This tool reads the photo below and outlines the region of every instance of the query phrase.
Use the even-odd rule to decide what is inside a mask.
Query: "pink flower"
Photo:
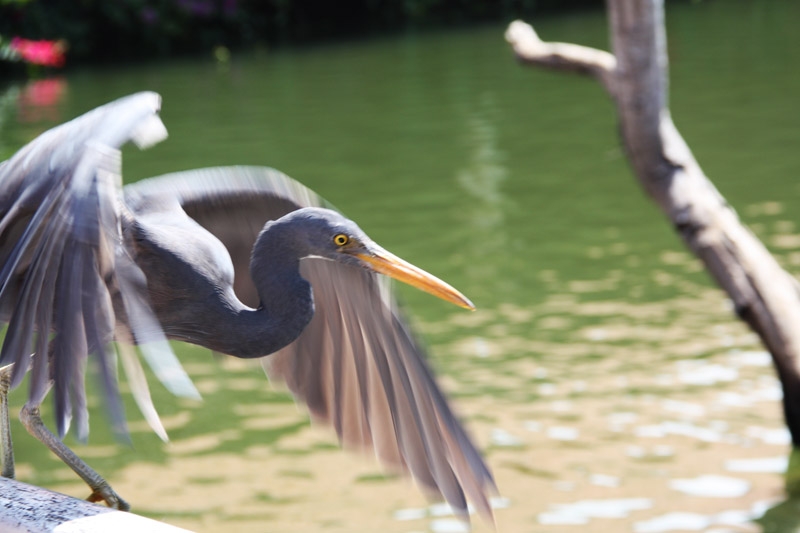
[[[61,110],[59,104],[68,88],[66,80],[59,78],[46,78],[29,81],[19,95],[17,101],[18,107],[17,120],[22,123],[37,123],[46,122],[57,123],[62,121]]]
[[[65,53],[66,45],[64,41],[53,41],[41,40],[37,41],[14,37],[11,41],[9,47],[25,61],[34,64],[59,67],[64,65],[65,60]]]

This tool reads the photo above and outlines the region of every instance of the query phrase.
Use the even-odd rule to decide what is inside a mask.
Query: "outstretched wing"
[[[153,316],[146,302],[126,298],[125,287],[136,283],[140,273],[121,247],[121,156],[118,148],[129,140],[144,148],[167,137],[159,116],[160,96],[148,91],[119,99],[40,135],[0,166],[0,318],[9,325],[0,353],[0,366],[13,363],[12,386],[17,386],[30,368],[30,402],[39,405],[53,383],[56,422],[59,435],[64,436],[74,416],[77,438],[85,439],[89,432],[84,381],[85,368],[89,356],[96,360],[115,432],[125,436],[124,415],[117,388],[116,362],[110,345],[117,325],[112,297],[119,290],[135,335],[137,323]]]
[[[381,461],[390,468],[409,473],[430,494],[443,496],[457,511],[466,512],[466,498],[485,516],[492,517],[487,494],[495,488],[492,475],[444,397],[426,363],[423,351],[412,335],[393,298],[388,281],[375,274],[321,259],[306,259],[301,262],[301,274],[312,283],[315,301],[315,317],[296,341],[261,361],[271,377],[285,381],[292,392],[307,404],[314,418],[333,426],[345,446],[374,450]],[[252,246],[265,223],[300,207],[324,205],[324,201],[308,189],[275,170],[256,167],[223,167],[182,172],[145,180],[125,187],[126,194],[177,197],[187,213],[227,245],[235,267],[235,291],[241,300],[254,307],[260,303],[248,272]]]

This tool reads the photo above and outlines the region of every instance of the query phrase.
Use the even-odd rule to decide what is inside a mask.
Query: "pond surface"
[[[517,66],[503,40],[504,26],[491,26],[290,50],[263,50],[233,57],[225,66],[206,59],[73,71],[62,77],[6,87],[0,105],[0,155],[3,159],[45,129],[117,97],[144,89],[161,92],[169,140],[145,152],[125,149],[126,181],[202,165],[249,164],[274,166],[321,193],[390,250],[451,282],[477,303],[476,313],[465,312],[405,287],[398,287],[408,312],[429,347],[434,368],[495,473],[501,494],[494,500],[499,532],[635,531],[793,531],[800,522],[800,503],[787,496],[789,437],[782,420],[779,388],[768,355],[749,331],[732,317],[730,302],[718,291],[634,182],[618,144],[612,106],[598,85],[589,79]],[[104,413],[94,398],[91,442],[75,447],[140,513],[196,531],[456,532],[466,530],[442,506],[430,505],[408,481],[384,476],[375,461],[341,452],[331,432],[313,425],[285,392],[269,384],[255,363],[213,357],[203,349],[180,345],[178,353],[204,397],[202,404],[173,398],[156,384],[153,391],[172,441],[166,445],[151,433],[130,401],[132,447],[116,443],[103,425]],[[728,2],[668,6],[672,115],[706,171],[741,216],[793,273],[800,269],[800,185],[800,43],[798,2]],[[14,424],[19,479],[82,497],[88,492],[75,476]],[[606,47],[606,16],[591,12],[534,21],[542,38]],[[12,396],[17,410],[24,401],[24,386]],[[493,531],[476,519],[473,531]]]

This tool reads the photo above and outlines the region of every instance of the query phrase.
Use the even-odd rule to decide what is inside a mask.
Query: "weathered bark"
[[[525,63],[589,74],[601,82],[616,104],[622,142],[632,168],[641,185],[667,216],[688,247],[701,259],[708,271],[734,302],[736,313],[757,333],[772,356],[784,393],[783,408],[794,446],[800,447],[800,296],[796,279],[782,269],[760,241],[740,221],[737,215],[705,175],[671,120],[668,105],[668,65],[662,0],[608,0],[613,55],[596,49],[562,43],[547,43],[540,40],[531,26],[519,21],[512,22],[505,35],[518,58]]]
[[[131,513],[119,511],[6,478],[0,476],[0,531],[8,533],[106,533],[114,531],[160,533],[191,533],[190,531],[159,522]]]

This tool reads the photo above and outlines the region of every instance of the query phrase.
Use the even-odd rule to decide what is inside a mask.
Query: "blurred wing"
[[[492,475],[435,382],[420,346],[416,343],[392,297],[388,280],[369,272],[318,259],[306,259],[301,262],[301,272],[314,286],[315,316],[296,342],[261,360],[270,376],[285,381],[293,393],[307,404],[314,418],[334,426],[344,446],[375,450],[381,462],[393,469],[409,473],[429,493],[443,496],[457,511],[466,512],[466,497],[484,516],[492,517],[486,493],[495,489]],[[300,207],[325,204],[316,194],[275,170],[256,167],[224,167],[183,172],[146,180],[125,187],[126,196],[172,194],[179,198],[186,212],[221,240],[229,248],[235,269],[235,291],[242,301],[254,307],[260,303],[248,272],[252,246],[264,223]]]
[[[129,140],[144,148],[165,138],[167,133],[158,115],[160,96],[147,92],[119,99],[40,135],[0,166],[0,313],[9,326],[0,353],[0,365],[13,364],[12,386],[17,386],[30,368],[30,402],[39,405],[53,383],[56,423],[59,434],[64,436],[74,416],[77,436],[85,440],[88,430],[84,376],[89,354],[95,360],[104,386],[105,398],[116,434],[125,435],[124,415],[117,387],[116,362],[111,346],[116,322],[111,293],[127,283],[133,272],[120,244],[121,156],[118,148]]]

